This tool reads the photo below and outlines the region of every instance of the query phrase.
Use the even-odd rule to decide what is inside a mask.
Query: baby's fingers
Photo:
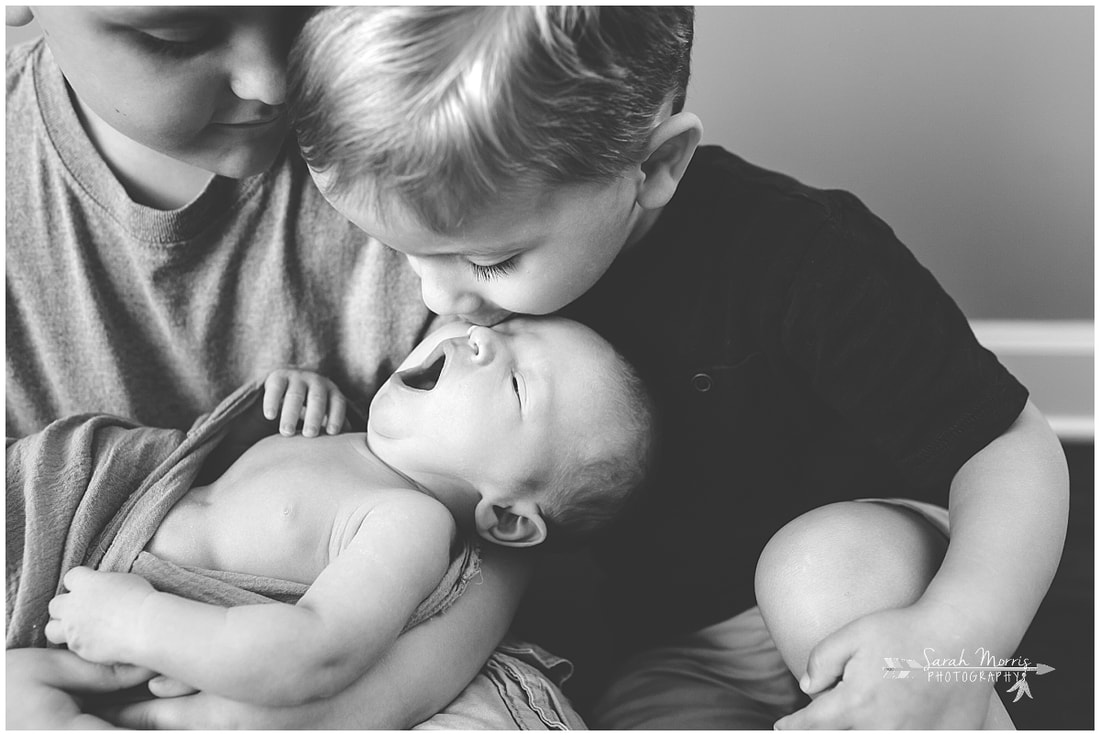
[[[60,620],[56,619],[51,619],[46,625],[43,630],[44,634],[48,641],[54,644],[63,644],[67,643],[67,638],[64,626]]]
[[[285,436],[293,436],[297,429],[298,421],[302,414],[302,409],[307,397],[307,389],[306,384],[301,378],[290,381],[283,398],[279,427],[279,432]]]
[[[313,437],[318,434],[325,417],[329,396],[323,380],[316,376],[309,384],[302,434],[307,437]]]
[[[277,371],[270,374],[264,383],[263,412],[265,419],[274,420],[278,415],[280,407],[289,382],[288,376],[284,373]]]
[[[343,428],[346,417],[346,399],[338,389],[331,387],[328,402],[328,409],[327,430],[328,434],[333,435],[340,433]]]

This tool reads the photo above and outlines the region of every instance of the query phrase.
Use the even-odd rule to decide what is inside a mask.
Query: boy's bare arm
[[[970,728],[980,727],[992,694],[988,682],[951,684],[910,682],[911,687],[896,687],[897,682],[882,680],[882,657],[937,652],[940,658],[959,658],[961,649],[971,658],[981,657],[983,651],[1003,660],[1012,657],[1050,584],[1060,558],[1068,519],[1068,477],[1064,456],[1056,437],[1038,410],[1030,403],[1009,430],[975,455],[955,474],[950,493],[951,538],[943,564],[918,602],[909,608],[879,612],[858,619],[821,642],[810,655],[804,690],[820,694],[843,676],[843,685],[821,695],[810,706],[776,723],[779,728],[895,727],[924,728],[940,726]]]
[[[339,694],[324,700],[293,707],[271,707],[247,704],[206,693],[118,706],[102,714],[119,725],[141,729],[314,728],[408,729],[442,710],[472,680],[507,631],[531,572],[531,559],[520,552],[494,547],[484,547],[479,584],[471,585],[446,613],[405,632],[375,666]]]
[[[78,654],[99,661],[117,660],[138,663],[198,688],[243,701],[273,705],[297,704],[338,693],[365,672],[393,643],[418,604],[435,588],[447,568],[454,527],[450,514],[438,502],[417,493],[400,491],[368,511],[351,543],[323,571],[297,605],[269,604],[223,608],[152,591],[138,576],[84,572],[65,581],[72,592],[51,605],[51,639],[68,643]]]

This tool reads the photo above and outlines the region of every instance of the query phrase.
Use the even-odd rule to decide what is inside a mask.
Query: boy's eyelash
[[[473,263],[468,264],[473,269],[476,280],[489,281],[506,275],[512,272],[516,267],[516,258],[513,257],[499,263],[486,266]]]
[[[150,52],[172,58],[184,59],[196,56],[210,48],[213,44],[202,41],[170,41],[145,33],[137,32],[137,36],[142,45]]]

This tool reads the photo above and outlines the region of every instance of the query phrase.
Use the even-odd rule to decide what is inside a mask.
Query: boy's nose
[[[235,96],[243,100],[255,100],[271,106],[279,106],[286,102],[286,49],[275,34],[258,31],[241,39],[230,72],[230,87]]]
[[[410,259],[415,271],[420,275],[421,281],[422,300],[429,309],[437,314],[462,316],[472,322],[481,323],[480,319],[471,319],[469,315],[475,315],[485,310],[486,304],[476,292],[462,287],[459,274],[450,273],[448,269],[426,259]]]

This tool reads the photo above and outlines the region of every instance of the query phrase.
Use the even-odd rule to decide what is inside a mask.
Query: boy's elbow
[[[1026,440],[1033,459],[1051,480],[1056,489],[1068,495],[1069,483],[1068,463],[1060,440],[1049,423],[1037,407],[1029,399],[1016,423],[1026,434]]]

